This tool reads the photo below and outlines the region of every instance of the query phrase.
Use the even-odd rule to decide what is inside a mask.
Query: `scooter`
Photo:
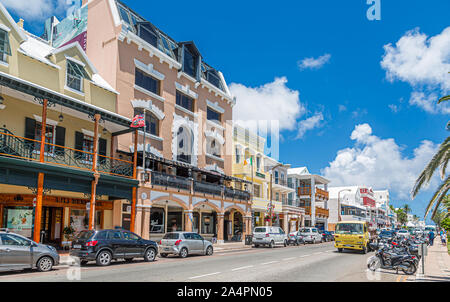
[[[373,271],[375,271],[379,268],[396,270],[397,274],[400,268],[406,275],[412,275],[416,272],[417,268],[417,257],[406,252],[396,251],[401,254],[394,253],[392,250],[391,252],[389,247],[385,246],[381,248],[375,247],[377,246],[372,246],[372,248],[377,250],[376,254],[369,259],[368,264],[368,268]]]

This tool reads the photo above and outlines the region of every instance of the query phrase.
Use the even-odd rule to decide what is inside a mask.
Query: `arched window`
[[[184,126],[180,126],[177,132],[177,159],[178,161],[182,161],[187,163],[191,163],[191,158],[193,154],[193,138],[192,131]]]
[[[152,112],[146,111],[146,115],[145,117],[146,123],[146,127],[145,129],[146,133],[149,133],[156,136],[159,136],[159,120]],[[143,109],[137,108],[136,107],[134,114],[135,116],[141,114],[143,114]]]

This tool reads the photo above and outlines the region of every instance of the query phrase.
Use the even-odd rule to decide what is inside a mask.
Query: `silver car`
[[[276,245],[282,245],[286,247],[288,243],[288,237],[285,233],[282,228],[278,227],[263,226],[261,227],[256,227],[253,232],[253,236],[252,243],[255,248],[257,248],[260,246],[268,246],[273,249]]]
[[[166,257],[171,254],[173,255],[177,255],[182,258],[186,257],[190,254],[197,254],[211,256],[213,253],[213,246],[211,242],[205,239],[197,233],[189,232],[170,232],[172,233],[167,233],[159,243],[159,251],[161,257]]]
[[[39,244],[23,236],[6,231],[0,231],[0,271],[10,271],[36,268],[42,272],[50,271],[54,266],[59,264],[60,259],[59,255],[54,247],[42,244]]]

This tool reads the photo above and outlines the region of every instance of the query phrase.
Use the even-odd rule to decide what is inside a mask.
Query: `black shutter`
[[[62,155],[63,157],[65,153],[65,149],[63,148],[65,145],[65,134],[66,130],[64,127],[56,126],[55,143],[55,145],[62,146],[62,147],[56,147],[55,150],[57,155]]]
[[[98,150],[99,155],[106,156],[107,144],[107,140],[102,138],[99,138],[99,152]],[[107,158],[99,156],[99,163],[101,164],[105,164]]]
[[[80,132],[75,132],[75,149],[78,150],[82,150],[83,148],[83,144],[84,134]],[[83,158],[83,154],[84,153],[75,151],[75,158],[78,159]]]
[[[35,139],[36,124],[36,120],[26,117],[25,120],[25,138],[30,139]],[[25,146],[28,151],[31,152],[34,150],[35,146],[35,142],[27,140],[25,140]]]

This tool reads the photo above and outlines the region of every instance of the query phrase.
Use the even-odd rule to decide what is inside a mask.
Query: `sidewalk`
[[[447,247],[442,245],[438,237],[438,239],[434,241],[434,245],[428,247],[428,254],[425,258],[425,273],[426,274],[422,275],[422,267],[420,262],[417,272],[416,276],[412,276],[408,278],[408,281],[423,282],[450,282],[450,255],[448,254]]]

